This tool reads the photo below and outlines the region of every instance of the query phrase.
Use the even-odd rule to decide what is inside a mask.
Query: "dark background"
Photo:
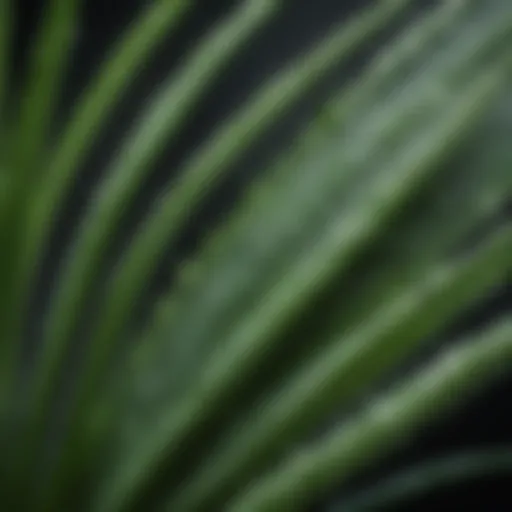
[[[307,48],[334,23],[344,19],[368,3],[357,0],[290,0],[283,12],[221,77],[193,115],[177,141],[161,159],[141,192],[121,234],[115,251],[121,251],[138,219],[163,184],[174,176],[168,170],[174,168],[216,124],[246,98],[249,92],[293,56]],[[178,65],[201,33],[233,5],[234,1],[200,0],[196,10],[175,36],[164,44],[119,109],[84,167],[55,228],[54,240],[45,265],[39,293],[42,297],[50,285],[53,274],[80,213],[94,185],[101,175],[102,164],[109,159],[130,122],[157,83]],[[512,440],[512,417],[509,413],[512,379],[508,377],[478,396],[472,402],[449,419],[425,431],[420,440],[412,447],[386,463],[385,470],[400,469],[425,457],[472,448],[499,445]],[[368,57],[390,34],[376,39],[347,65],[337,70],[304,101],[301,106],[288,116],[242,161],[233,170],[232,176],[221,185],[214,197],[183,234],[178,250],[168,255],[167,261],[183,259],[193,249],[204,232],[212,228],[237,198],[241,189],[254,177],[254,171],[288,141],[325,97],[327,92],[355,73]],[[126,24],[146,2],[141,0],[86,0],[84,18],[77,35],[77,48],[62,100],[62,122],[68,107],[79,93],[107,47]],[[441,510],[474,508],[489,511],[512,510],[512,496],[509,479],[493,478],[458,486],[424,497],[419,501],[407,503],[403,510],[422,511],[435,507]],[[512,303],[512,289],[504,286],[489,300],[460,320],[450,331],[456,333],[476,327],[498,313],[510,310]],[[33,35],[42,4],[42,0],[16,0],[19,7],[16,71],[19,78],[29,38]],[[169,278],[163,270],[155,275],[153,294],[169,284]],[[370,483],[385,473],[378,469],[358,484]],[[417,1],[418,9],[428,8],[434,1]],[[36,297],[35,324],[40,313],[40,301]],[[331,503],[337,499],[336,495],[326,498],[325,503]],[[315,510],[324,510],[324,504],[317,504]]]

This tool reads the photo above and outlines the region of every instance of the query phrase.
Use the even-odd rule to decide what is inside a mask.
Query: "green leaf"
[[[266,511],[302,509],[335,484],[350,484],[355,475],[415,435],[418,426],[446,414],[471,391],[479,389],[512,363],[512,321],[509,314],[476,333],[454,341],[456,346],[421,370],[407,373],[412,361],[439,346],[446,328],[509,278],[512,267],[512,223],[504,214],[512,196],[511,97],[512,10],[509,0],[449,0],[427,8],[411,0],[381,0],[331,31],[318,44],[283,68],[219,124],[186,160],[144,217],[129,245],[104,280],[102,270],[129,208],[163,149],[174,142],[190,115],[228,63],[282,5],[276,0],[241,0],[154,91],[120,145],[88,203],[50,289],[40,290],[39,279],[54,223],[78,173],[134,79],[148,64],[154,49],[174,32],[194,4],[191,0],[154,0],[144,7],[114,45],[76,102],[65,113],[62,131],[55,117],[81,17],[79,0],[47,0],[19,90],[13,91],[13,2],[0,0],[0,429],[0,507],[7,510],[125,512],[159,508],[180,512],[220,510]],[[338,66],[349,61],[416,6],[420,12],[362,72],[328,100],[315,118],[258,176],[245,195],[185,261],[169,269],[175,284],[160,299],[146,298],[146,288],[167,247],[175,248],[192,215],[198,212],[248,150]],[[391,479],[363,498],[384,500],[434,484],[431,472],[439,468],[445,478],[461,477],[468,468],[449,463],[420,471],[418,479]],[[42,292],[45,308],[40,329],[29,300]],[[84,344],[78,371],[69,368],[80,332]],[[137,333],[134,314],[147,299],[149,315]],[[33,345],[38,349],[29,365],[24,357]],[[347,505],[366,507],[356,494]],[[88,306],[97,301],[88,328]],[[492,461],[479,458],[480,471]]]
[[[24,254],[22,247],[23,227],[27,213],[27,207],[33,196],[35,183],[39,183],[38,164],[46,158],[46,148],[55,118],[57,103],[64,76],[73,46],[76,21],[80,4],[79,0],[52,0],[44,10],[28,62],[25,84],[18,98],[13,98],[17,103],[14,112],[8,112],[14,117],[8,130],[3,125],[5,114],[5,97],[0,97],[0,133],[2,137],[1,150],[2,172],[6,172],[5,166],[11,171],[4,183],[8,189],[4,193],[0,213],[0,244],[2,251],[0,262],[0,280],[2,287],[0,298],[0,336],[2,340],[0,395],[0,411],[4,411],[3,395],[7,392],[12,392],[17,368],[21,331],[23,323],[19,292],[20,264]],[[1,73],[10,68],[10,49],[5,42],[0,44],[3,54],[0,58]],[[12,23],[9,5],[5,4],[0,16],[6,15],[5,22]],[[5,82],[0,87],[5,89]],[[5,95],[5,91],[0,90],[1,94]]]
[[[178,225],[167,216],[176,214],[182,219],[188,207],[184,208],[202,188],[204,177],[211,173],[220,173],[230,160],[239,154],[255,136],[274,119],[277,109],[283,110],[297,100],[329,67],[337,58],[346,57],[362,42],[362,34],[359,30],[375,31],[405,6],[407,1],[383,2],[382,7],[368,12],[341,34],[335,32],[298,66],[292,66],[269,84],[246,109],[241,112],[189,165],[190,171],[183,170],[184,180],[177,190],[162,200],[163,209],[154,217],[150,228],[144,227],[134,245],[134,251],[129,252],[118,276],[114,276],[112,290],[108,290],[105,313],[101,315],[97,330],[93,333],[90,354],[86,363],[83,390],[84,396],[90,393],[90,383],[95,383],[106,361],[110,348],[119,335],[129,316],[133,302],[143,286],[146,275],[150,271],[155,253],[163,249],[170,229],[175,233]],[[96,218],[90,223],[91,229],[86,232],[84,240],[85,247],[79,247],[72,262],[72,273],[64,276],[65,293],[60,296],[62,309],[57,309],[53,324],[59,331],[58,335],[51,331],[48,339],[58,347],[71,323],[69,312],[78,309],[76,300],[82,300],[83,287],[89,284],[90,276],[87,268],[94,270],[98,252],[102,249],[110,228],[114,225],[118,211],[128,199],[127,191],[134,189],[137,182],[133,179],[126,179],[127,167],[135,173],[142,169],[147,157],[156,150],[155,138],[148,139],[144,124],[138,142],[130,145],[129,159],[122,156],[120,165],[111,182],[107,181],[103,203],[100,199],[98,210],[101,222]],[[162,120],[162,104],[158,103],[151,117],[150,131],[153,135],[154,119]],[[200,66],[193,69],[194,76],[199,74],[209,62],[201,55]],[[257,20],[253,11],[249,11],[248,22]],[[123,179],[126,187],[119,192],[118,181]],[[220,49],[227,34],[223,34],[217,43]],[[240,132],[252,133],[249,138],[240,138]],[[137,150],[138,157],[134,160],[132,152],[134,146]],[[42,367],[45,371],[51,366],[43,362]],[[261,2],[255,2],[254,7],[261,8]],[[175,113],[170,108],[174,102],[164,110]],[[141,151],[149,141],[148,150]],[[184,81],[178,85],[184,89]],[[111,194],[117,192],[117,199]],[[142,256],[144,263],[138,261]]]
[[[102,362],[89,367],[102,367],[114,342],[121,336],[139,295],[143,290],[154,266],[166,247],[175,240],[193,208],[196,208],[216,182],[228,171],[229,167],[276,118],[278,114],[287,110],[299,100],[335,63],[348,58],[363,44],[364,38],[384,27],[410,3],[404,0],[388,0],[359,16],[341,30],[337,27],[307,55],[291,65],[263,87],[235,116],[218,129],[214,136],[194,154],[181,171],[182,180],[165,192],[141,227],[127,251],[106,290],[105,304],[92,337],[94,346],[102,347],[103,355],[98,355],[97,360]]]
[[[339,485],[363,467],[367,467],[378,458],[386,455],[390,450],[407,442],[426,421],[445,413],[466,398],[469,392],[494,379],[512,364],[512,318],[506,317],[488,329],[462,342],[392,391],[372,403],[354,418],[329,434],[323,439],[301,450],[259,481],[249,487],[227,510],[231,511],[264,512],[296,510],[298,505],[305,506],[312,497],[335,483]]]
[[[40,29],[32,48],[25,82],[26,86],[19,99],[19,116],[15,123],[12,142],[13,148],[11,166],[17,170],[17,179],[23,183],[35,170],[46,157],[46,147],[51,132],[56,111],[57,102],[74,43],[81,2],[77,0],[49,0],[43,12]],[[41,180],[34,177],[31,182],[38,182]]]
[[[245,201],[228,221],[228,225],[201,250],[197,261],[193,262],[192,281],[177,289],[169,301],[177,311],[172,312],[167,308],[162,310],[158,337],[163,340],[155,358],[160,369],[150,368],[142,378],[150,372],[153,383],[163,375],[162,385],[170,393],[177,396],[192,381],[203,363],[248,311],[307,248],[318,242],[318,233],[324,231],[330,215],[339,208],[338,216],[344,215],[346,198],[354,195],[354,181],[363,179],[349,177],[364,174],[369,180],[374,172],[371,166],[381,165],[386,154],[396,150],[396,144],[390,144],[389,138],[412,133],[453,103],[452,94],[432,96],[431,92],[436,82],[447,81],[446,74],[457,77],[463,65],[454,66],[453,57],[460,49],[460,44],[453,49],[445,44],[440,61],[421,71],[416,82],[407,88],[401,87],[392,99],[385,96],[380,103],[371,102],[372,108],[361,120],[348,124],[350,131],[345,133],[346,116],[341,115],[337,125],[331,117],[331,131],[323,131],[323,138],[331,141],[316,144],[309,155],[302,152],[300,160],[292,160],[291,167],[285,174],[278,168],[271,171],[264,185],[267,194],[262,198],[259,190]],[[482,177],[484,161],[475,172],[475,180],[493,181],[507,197],[503,168]],[[352,107],[368,108],[349,94]],[[380,123],[389,127],[373,131],[373,138],[367,133]],[[457,179],[449,175],[450,191],[457,185]],[[342,95],[342,111],[347,112],[347,97]],[[441,200],[448,203],[443,210],[450,205],[450,192]],[[366,194],[365,185],[359,185],[359,196]],[[409,118],[421,107],[424,114]],[[427,212],[420,228],[428,224]],[[150,398],[146,392],[142,399],[147,402]],[[474,39],[473,30],[465,33]],[[418,238],[423,237],[423,231],[418,229]],[[469,216],[460,221],[471,223]],[[466,208],[473,208],[468,198]],[[406,254],[401,260],[406,260],[412,255]],[[363,82],[368,90],[371,82]],[[286,192],[287,202],[281,199]],[[171,376],[167,370],[174,368]]]
[[[227,489],[232,490],[240,480],[248,477],[278,451],[291,446],[316,426],[331,412],[346,403],[362,389],[406,357],[458,311],[466,307],[474,297],[479,297],[502,279],[511,270],[512,230],[511,226],[498,235],[466,262],[457,262],[444,268],[431,269],[424,282],[419,282],[389,304],[374,312],[365,323],[330,344],[328,348],[312,358],[285,380],[283,386],[255,407],[256,414],[243,419],[243,423],[234,427],[212,457],[189,486],[183,486],[171,502],[176,511],[190,508],[197,510],[205,503],[210,503]],[[240,360],[232,359],[233,369],[242,367]]]
[[[135,22],[129,26],[109,53],[81,97],[70,112],[70,118],[59,141],[54,148],[48,164],[45,168],[45,176],[31,209],[26,244],[27,272],[32,272],[47,241],[54,216],[58,210],[80,165],[95,141],[128,87],[144,66],[152,52],[165,37],[170,35],[179,24],[192,2],[187,0],[159,0],[151,3]]]
[[[152,158],[172,136],[176,135],[190,109],[202,94],[212,78],[272,12],[274,2],[249,0],[228,20],[223,22],[199,47],[180,74],[171,78],[145,112],[144,120],[135,127],[133,136],[129,137],[123,149],[107,173],[107,177],[77,233],[77,241],[62,269],[54,299],[50,304],[43,336],[43,350],[39,357],[34,385],[33,426],[41,425],[49,409],[49,403],[56,388],[60,371],[66,354],[75,332],[78,318],[101,264],[101,256],[106,249],[113,231],[123,214],[126,204],[137,190]],[[76,408],[81,410],[80,395],[84,391],[79,387]]]
[[[480,109],[484,108],[486,98],[500,81],[501,72],[488,74],[458,97],[458,101],[438,119],[433,120],[404,148],[389,157],[368,183],[371,188],[364,190],[366,200],[359,203],[356,195],[341,222],[335,215],[314,246],[287,273],[286,280],[280,281],[247,317],[243,317],[240,326],[231,330],[219,353],[215,354],[183,401],[163,415],[160,421],[149,429],[130,457],[121,461],[118,479],[121,497],[137,491],[137,485],[141,485],[161,468],[162,461],[172,461],[174,456],[184,448],[184,443],[190,442],[197,430],[205,426],[209,417],[223,410],[233,393],[238,392],[263,359],[269,357],[275,337],[301,310],[315,296],[315,292],[329,281],[334,271],[339,272],[341,268],[347,269],[352,259],[386,224],[401,205],[435,170],[456,139],[462,136],[462,128],[469,126],[479,110],[477,106],[480,98]],[[205,468],[206,477],[200,483],[207,482],[208,493],[195,493],[196,488],[186,489],[183,503],[178,495],[176,504],[187,503],[188,499],[208,499],[209,491],[221,491],[228,471],[231,479],[236,473],[231,472],[231,450],[226,460],[229,469],[224,473],[216,463]],[[489,249],[499,261],[503,261],[505,249],[510,250],[510,241],[504,234],[503,245]],[[242,443],[236,446],[241,449],[240,458],[244,457],[244,447],[252,451],[253,444]],[[209,478],[213,469],[216,486],[210,486]],[[117,486],[113,484],[107,492],[113,496]]]

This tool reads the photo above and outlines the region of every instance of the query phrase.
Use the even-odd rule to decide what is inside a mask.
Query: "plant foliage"
[[[283,7],[278,0],[243,0],[200,40],[174,73],[157,86],[110,161],[81,218],[52,285],[46,289],[42,328],[32,329],[31,304],[56,221],[83,164],[138,73],[161,43],[197,5],[191,0],[151,0],[124,31],[57,130],[55,120],[81,14],[80,0],[47,0],[20,90],[13,90],[11,32],[17,2],[0,0],[0,235],[1,239],[0,298],[1,505],[3,510],[125,512],[145,510],[263,512],[304,509],[335,486],[344,485],[418,433],[418,427],[445,414],[512,365],[512,316],[504,315],[444,348],[440,343],[446,327],[508,279],[512,264],[512,224],[502,213],[512,197],[511,105],[512,3],[508,0],[443,1],[409,22],[349,85],[336,92],[279,157],[262,167],[246,193],[185,262],[169,264],[172,286],[156,300],[146,292],[156,269],[175,246],[191,218],[231,173],[234,165],[283,116],[290,112],[335,66],[347,61],[374,36],[388,29],[418,3],[411,0],[381,0],[337,27],[258,89],[187,158],[144,215],[125,249],[105,275],[104,268],[129,207],[163,151],[175,142],[190,114],[223,70]],[[449,478],[467,475],[461,468],[490,466],[511,470],[509,452],[481,455],[422,468],[410,478],[393,478],[368,494],[348,498],[340,510],[368,510]],[[423,368],[407,372],[407,363],[431,345],[435,357],[423,357]],[[80,344],[79,365],[71,362]],[[133,320],[144,310],[142,325]],[[26,360],[27,345],[36,353]]]

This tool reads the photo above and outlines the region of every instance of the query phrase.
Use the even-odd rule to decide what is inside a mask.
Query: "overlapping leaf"
[[[29,388],[31,401],[1,471],[16,458],[5,489],[18,507],[50,512],[67,506],[70,492],[92,495],[87,505],[97,512],[137,511],[158,505],[177,512],[220,510],[246,511],[298,510],[335,483],[349,481],[362,461],[369,464],[400,443],[400,433],[414,434],[415,424],[447,411],[453,393],[479,387],[512,362],[510,316],[461,341],[451,353],[433,362],[426,371],[404,378],[401,386],[367,405],[369,392],[429,343],[436,343],[443,328],[504,280],[512,268],[512,226],[502,213],[512,195],[512,153],[507,142],[512,128],[509,87],[511,82],[512,10],[508,0],[445,2],[414,22],[364,73],[328,102],[319,116],[273,164],[259,172],[257,182],[177,276],[176,284],[156,306],[142,334],[118,347],[128,334],[130,318],[163,251],[176,240],[191,215],[259,136],[303,97],[335,64],[350,58],[372,35],[390,26],[413,0],[383,0],[331,34],[261,88],[186,160],[177,182],[160,196],[110,276],[95,319],[55,453],[48,446],[48,416],[52,414],[64,363],[110,244],[127,208],[158,155],[174,138],[198,100],[227,63],[279,6],[274,0],[247,0],[207,36],[153,97],[114,158],[87,209],[48,302],[41,350]],[[154,1],[128,30],[74,108],[61,136],[49,141],[54,113],[79,11],[79,2],[52,0],[41,29],[18,110],[6,111],[9,59],[8,29],[0,25],[0,125],[1,134],[0,221],[2,242],[0,312],[2,355],[1,408],[17,398],[11,393],[27,301],[56,214],[78,169],[125,90],[155,47],[193,5],[186,1]],[[309,442],[334,414],[343,416],[322,438]],[[0,24],[8,17],[10,3],[0,0]],[[21,484],[37,492],[15,497]]]

